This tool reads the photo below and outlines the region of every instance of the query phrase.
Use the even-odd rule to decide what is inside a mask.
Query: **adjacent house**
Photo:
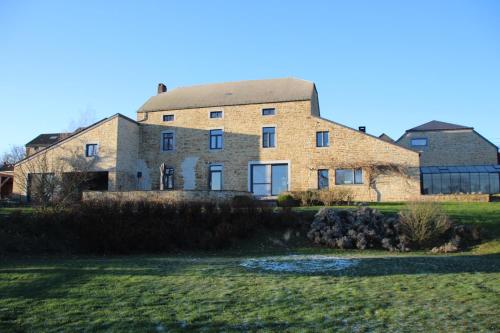
[[[26,186],[14,185],[14,192],[27,197],[34,176],[28,174],[72,174],[80,172],[92,173],[94,179],[101,179],[86,189],[116,192],[141,191],[170,193],[193,191],[203,193],[251,193],[258,197],[274,197],[286,191],[302,191],[312,189],[349,189],[357,200],[382,201],[412,200],[420,196],[419,152],[381,139],[321,117],[317,90],[313,82],[291,78],[220,83],[177,88],[168,92],[165,85],[159,84],[157,94],[146,101],[137,112],[137,121],[119,114],[102,120],[31,155],[16,165],[16,176],[24,177]],[[42,163],[45,170],[36,167]]]
[[[499,185],[500,164],[498,160],[498,147],[481,135],[472,127],[453,124],[434,120],[406,131],[404,135],[396,141],[400,145],[419,152],[422,178],[422,194],[473,193],[499,193]]]
[[[0,199],[8,198],[12,194],[13,188],[13,174],[14,166],[9,164],[5,164],[0,166]]]

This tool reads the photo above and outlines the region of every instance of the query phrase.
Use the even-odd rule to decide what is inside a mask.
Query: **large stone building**
[[[147,101],[137,112],[137,122],[118,114],[70,135],[35,153],[16,165],[16,176],[27,178],[28,173],[77,173],[74,160],[86,165],[85,172],[100,174],[100,180],[87,188],[114,191],[156,190],[223,192],[228,191],[249,192],[260,197],[272,197],[286,191],[301,191],[310,189],[343,188],[351,190],[357,200],[395,201],[416,199],[420,194],[419,153],[329,120],[321,118],[317,91],[314,83],[294,78],[246,81],[177,88],[170,91],[161,83],[158,87],[158,93]],[[24,190],[21,182],[17,181],[13,192],[26,196],[30,180],[26,178]],[[42,171],[27,166],[40,164],[40,160],[49,165]]]
[[[499,185],[500,164],[499,160],[498,147],[481,135],[471,127],[447,123],[434,120],[408,130],[396,141],[400,145],[419,152],[422,177],[422,194],[446,194],[459,192],[464,193],[499,193]]]

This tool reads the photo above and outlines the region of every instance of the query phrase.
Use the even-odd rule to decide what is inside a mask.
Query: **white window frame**
[[[209,110],[207,116],[209,120],[220,120],[224,119],[224,117],[225,113],[223,108],[217,108],[219,109],[215,109]],[[213,112],[222,112],[222,117],[220,118],[211,118],[211,113]]]
[[[223,191],[224,189],[224,164],[222,163],[210,163],[208,167],[208,185],[209,191]],[[220,166],[221,168],[220,174],[221,178],[220,179],[221,182],[220,186],[220,190],[212,190],[211,185],[211,167],[213,167],[214,166]]]
[[[260,147],[262,149],[274,149],[278,148],[278,134],[277,136],[278,129],[277,125],[273,124],[264,124],[261,129]],[[275,143],[274,147],[264,147],[264,135],[263,130],[264,128],[268,128],[270,127],[275,129],[274,134],[275,140],[274,144]]]
[[[258,160],[260,161],[249,161],[247,167],[247,182],[248,192],[251,192],[252,188],[251,169],[253,164],[254,165],[258,165],[265,164],[263,165],[272,164],[287,164],[288,166],[288,191],[293,191],[292,184],[291,171],[292,167],[291,160],[270,160],[262,161]]]

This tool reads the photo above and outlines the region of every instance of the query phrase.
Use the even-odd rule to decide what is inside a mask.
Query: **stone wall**
[[[473,130],[454,130],[452,131],[435,131],[407,132],[398,142],[399,145],[406,147],[411,148],[411,140],[415,138],[427,138],[429,146],[421,148],[421,166],[442,166],[471,165],[498,164],[498,149]]]
[[[87,191],[83,193],[83,200],[109,200],[132,201],[150,201],[173,202],[179,202],[194,201],[198,202],[217,201],[226,201],[230,200],[236,196],[246,196],[251,197],[251,193],[240,191],[193,191],[176,190],[172,191],[123,191],[115,192]]]
[[[491,195],[487,194],[450,194],[448,195],[423,195],[420,197],[420,201],[443,202],[488,202],[492,201]]]
[[[131,176],[135,176],[137,159],[139,130],[137,124],[121,116],[114,116],[97,123],[88,129],[79,132],[73,136],[31,156],[16,165],[14,169],[14,186],[13,193],[22,197],[26,195],[26,178],[29,173],[58,173],[78,171],[82,170],[91,172],[108,171],[108,189],[113,190],[123,188],[135,188],[135,183],[131,184]],[[85,157],[86,144],[98,144],[98,156],[90,157]],[[135,125],[135,137],[133,128]]]
[[[208,172],[210,164],[223,164],[223,190],[249,191],[249,161],[288,163],[290,169],[289,190],[297,191],[317,188],[318,169],[329,169],[330,186],[335,188],[335,168],[361,167],[376,164],[384,165],[391,164],[401,165],[411,169],[409,178],[396,174],[381,176],[378,180],[378,194],[368,186],[369,179],[366,172],[363,185],[351,186],[358,195],[359,200],[410,200],[420,194],[419,163],[418,153],[347,127],[316,116],[320,109],[310,101],[232,106],[151,112],[147,114],[138,113],[138,119],[144,119],[141,123],[141,148],[140,159],[144,160],[151,183],[150,189],[157,190],[160,185],[160,174],[159,167],[163,162],[175,169],[175,189],[183,189],[188,184],[199,190],[207,190],[209,185]],[[211,129],[224,129],[224,148],[216,151],[209,150],[209,133]],[[276,148],[262,148],[262,128],[267,126],[276,126]],[[164,130],[175,132],[175,151],[161,152],[161,134]],[[316,131],[329,131],[330,147],[316,148]],[[262,108],[276,108],[276,116],[262,116]],[[209,119],[210,111],[223,111],[223,119]],[[163,122],[163,115],[174,115],[174,122]]]

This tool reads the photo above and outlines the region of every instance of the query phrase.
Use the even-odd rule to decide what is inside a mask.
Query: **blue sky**
[[[39,133],[64,131],[83,113],[94,115],[96,120],[120,112],[135,119],[135,112],[147,98],[156,93],[157,82],[165,82],[169,88],[204,83],[294,76],[316,82],[322,116],[352,127],[364,125],[371,134],[387,133],[395,139],[407,129],[433,119],[473,126],[493,142],[500,146],[500,1],[296,1],[86,1],[17,1],[1,0],[0,5],[0,152],[12,144],[24,144]]]

